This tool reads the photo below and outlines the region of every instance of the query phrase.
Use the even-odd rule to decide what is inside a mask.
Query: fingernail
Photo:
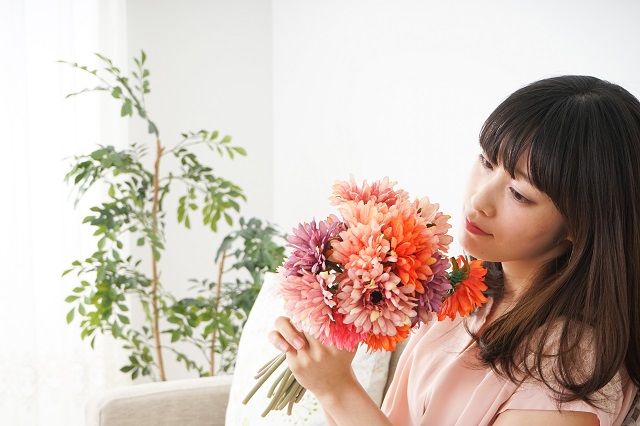
[[[279,349],[283,352],[287,352],[289,348],[287,344],[283,343],[282,343],[278,345]]]
[[[293,341],[293,345],[296,349],[300,349],[303,347],[304,343],[302,339],[300,338],[295,338]]]

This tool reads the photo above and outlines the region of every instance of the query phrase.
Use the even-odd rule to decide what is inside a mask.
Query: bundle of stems
[[[290,369],[286,367],[273,383],[267,394],[267,398],[271,398],[270,402],[261,416],[264,417],[272,410],[283,410],[286,406],[288,415],[292,414],[293,405],[301,400],[307,389],[299,384]],[[286,354],[283,353],[276,356],[262,367],[254,377],[259,381],[256,384],[247,395],[243,401],[243,404],[247,404],[257,391],[266,381],[280,366],[286,358]]]

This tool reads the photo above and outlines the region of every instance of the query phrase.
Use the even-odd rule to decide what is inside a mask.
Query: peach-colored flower
[[[381,226],[388,220],[389,208],[386,204],[376,204],[374,201],[370,200],[366,202],[362,201],[351,201],[343,203],[339,208],[341,214],[344,222],[347,226],[351,226],[359,224],[365,224],[373,226],[371,227]]]
[[[439,211],[439,204],[435,203],[431,203],[428,197],[424,197],[421,199],[415,201],[416,208],[420,216],[426,219],[428,226],[433,233],[437,236],[439,241],[438,248],[441,252],[447,252],[452,241],[453,241],[453,237],[447,234],[447,233],[451,226],[448,222],[451,216],[445,215]]]
[[[339,182],[333,185],[334,193],[330,198],[332,205],[339,205],[347,201],[362,201],[366,203],[372,201],[377,204],[385,204],[390,207],[399,201],[408,200],[408,193],[403,190],[394,190],[393,188],[398,182],[390,182],[388,176],[379,181],[374,181],[370,186],[365,179],[361,187],[356,183],[352,175],[350,181]]]
[[[344,219],[348,228],[339,233],[338,238],[331,241],[332,250],[328,260],[343,266],[344,270],[359,275],[363,279],[368,280],[372,277],[369,272],[376,276],[382,273],[383,262],[387,259],[390,246],[382,231],[380,222],[384,222],[387,215],[380,213],[376,206],[369,202],[359,202],[357,203],[348,203],[348,213]]]

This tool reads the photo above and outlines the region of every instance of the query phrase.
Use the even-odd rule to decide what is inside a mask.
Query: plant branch
[[[222,281],[222,277],[224,270],[224,265],[226,254],[226,250],[222,250],[221,257],[219,262],[215,297],[214,301],[213,314],[212,318],[216,318],[218,311]],[[215,326],[212,330],[211,346],[210,353],[210,376],[214,376],[215,372],[215,366],[214,359],[215,351],[216,333],[217,329]]]
[[[181,149],[185,149],[189,147],[207,143],[211,143],[211,141],[207,141],[203,139],[192,138],[190,137],[180,142],[174,147],[166,151],[163,155],[167,155],[172,154]]]
[[[152,252],[152,303],[153,325],[153,331],[156,349],[156,353],[161,381],[166,381],[162,353],[162,348],[160,338],[158,301],[157,294],[159,278],[158,273],[156,252],[155,248],[155,244],[152,240],[151,244]],[[159,183],[159,172],[160,164],[163,148],[158,137],[156,141],[156,160],[154,166],[153,189],[152,225],[154,235],[157,235],[158,227],[158,221]]]

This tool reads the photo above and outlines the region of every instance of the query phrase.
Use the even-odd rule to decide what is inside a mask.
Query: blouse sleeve
[[[618,420],[621,416],[624,401],[626,396],[621,383],[620,374],[616,374],[615,378],[595,395],[595,407],[583,401],[573,401],[559,405],[554,398],[554,392],[541,382],[535,381],[528,381],[522,384],[518,389],[498,410],[498,414],[508,410],[532,410],[575,411],[593,413],[598,417],[601,426],[610,426],[619,424]]]

